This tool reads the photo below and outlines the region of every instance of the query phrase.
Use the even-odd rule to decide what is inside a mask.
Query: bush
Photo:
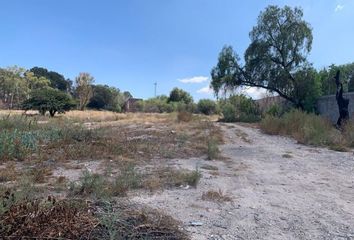
[[[265,115],[269,115],[271,116],[278,117],[282,116],[285,112],[284,108],[279,104],[275,104],[271,105],[265,112]]]
[[[277,117],[268,115],[261,121],[260,126],[263,132],[270,134],[276,134],[290,136],[294,138],[301,143],[314,145],[319,146],[329,146],[340,145],[344,144],[343,139],[339,131],[335,129],[332,125],[328,120],[321,117],[312,113],[306,113],[299,110],[294,110],[284,114],[282,117]]]
[[[230,103],[226,103],[226,104],[222,106],[223,121],[228,122],[236,122],[237,120],[237,113],[235,107],[235,106]]]
[[[91,173],[90,171],[86,169],[82,173],[79,180],[79,183],[74,183],[73,181],[70,185],[71,194],[73,195],[88,196],[100,197],[104,196],[107,192],[107,188],[105,188],[105,179],[100,175],[95,173]]]
[[[234,122],[238,121],[243,122],[255,122],[260,120],[260,113],[259,109],[257,105],[252,99],[247,97],[243,95],[235,95],[225,100],[220,101],[221,109],[222,112],[224,117],[222,121],[229,122]]]
[[[209,99],[201,99],[198,103],[197,108],[199,112],[205,114],[205,115],[209,115],[216,114],[217,110],[217,106],[215,102]]]
[[[208,143],[207,154],[208,160],[210,160],[217,159],[219,155],[220,151],[218,147],[218,144],[216,140],[212,138],[210,139],[208,139]]]
[[[36,135],[30,132],[23,132],[16,130],[11,131],[7,130],[0,132],[0,161],[11,160],[23,160],[27,154],[37,149],[37,139]]]
[[[180,122],[189,122],[191,121],[193,117],[192,113],[184,111],[180,111],[182,112],[178,112],[177,117],[177,121]]]
[[[128,165],[128,166],[122,169],[121,172],[116,178],[110,189],[111,193],[115,196],[124,196],[128,190],[140,188],[142,184],[142,175],[138,172],[136,170],[133,165]]]
[[[174,88],[170,93],[170,95],[168,101],[169,102],[182,102],[186,104],[188,104],[193,103],[193,99],[191,95],[187,92],[183,90],[178,88]]]
[[[168,113],[176,111],[177,107],[177,105],[171,102],[170,104],[168,101],[168,97],[163,95],[157,97],[148,99],[144,101],[141,101],[137,103],[137,110],[141,112],[156,113]]]

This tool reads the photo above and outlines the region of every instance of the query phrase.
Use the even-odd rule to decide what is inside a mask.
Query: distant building
[[[140,109],[138,109],[138,105],[137,103],[141,101],[143,101],[143,99],[133,98],[128,98],[125,102],[123,107],[123,111],[126,112],[136,112]]]

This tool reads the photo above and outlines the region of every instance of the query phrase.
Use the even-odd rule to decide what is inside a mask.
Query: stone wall
[[[317,110],[319,114],[331,120],[332,123],[336,123],[338,119],[339,115],[338,105],[337,104],[335,95],[328,95],[322,97],[318,99],[317,104]],[[349,104],[348,108],[349,112],[349,117],[352,118],[354,117],[354,92],[349,92],[351,93],[347,93],[343,94],[344,97],[349,99]]]

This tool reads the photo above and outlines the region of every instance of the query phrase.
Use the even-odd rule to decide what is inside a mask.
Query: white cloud
[[[177,81],[184,83],[200,83],[208,81],[209,78],[204,76],[195,76],[195,77],[180,79]]]
[[[244,90],[243,91],[244,94],[249,96],[250,97],[255,100],[263,98],[267,92],[267,90],[262,88],[261,88],[252,87],[248,88]]]
[[[213,91],[210,87],[209,85],[206,86],[198,90],[197,89],[197,93],[202,94],[212,94],[213,92]]]
[[[343,10],[344,6],[345,5],[342,5],[338,4],[335,9],[335,12],[339,12],[339,11]]]

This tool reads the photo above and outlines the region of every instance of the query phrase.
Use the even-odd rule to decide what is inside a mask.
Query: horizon
[[[57,72],[72,80],[81,72],[88,72],[95,77],[95,84],[104,84],[116,87],[123,91],[129,91],[134,97],[146,99],[154,96],[154,83],[157,82],[157,95],[167,95],[175,86],[190,92],[195,101],[205,98],[215,99],[209,88],[211,68],[216,65],[219,52],[224,45],[232,45],[241,58],[250,42],[248,34],[256,24],[259,13],[269,5],[285,5],[302,7],[304,14],[304,19],[312,26],[314,39],[311,52],[308,59],[318,70],[333,64],[339,65],[352,62],[354,32],[349,30],[354,19],[354,2],[349,0],[325,1],[263,1],[237,2],[230,0],[207,2],[200,0],[190,1],[186,0],[176,1],[148,1],[136,0],[127,2],[103,1],[87,2],[82,0],[73,2],[66,0],[58,2],[41,0],[23,1],[16,0],[2,4],[3,9],[0,24],[3,30],[3,36],[0,40],[1,52],[0,67],[6,67],[15,65],[29,69],[36,66]],[[251,88],[245,93],[254,98],[260,97],[261,91]]]

